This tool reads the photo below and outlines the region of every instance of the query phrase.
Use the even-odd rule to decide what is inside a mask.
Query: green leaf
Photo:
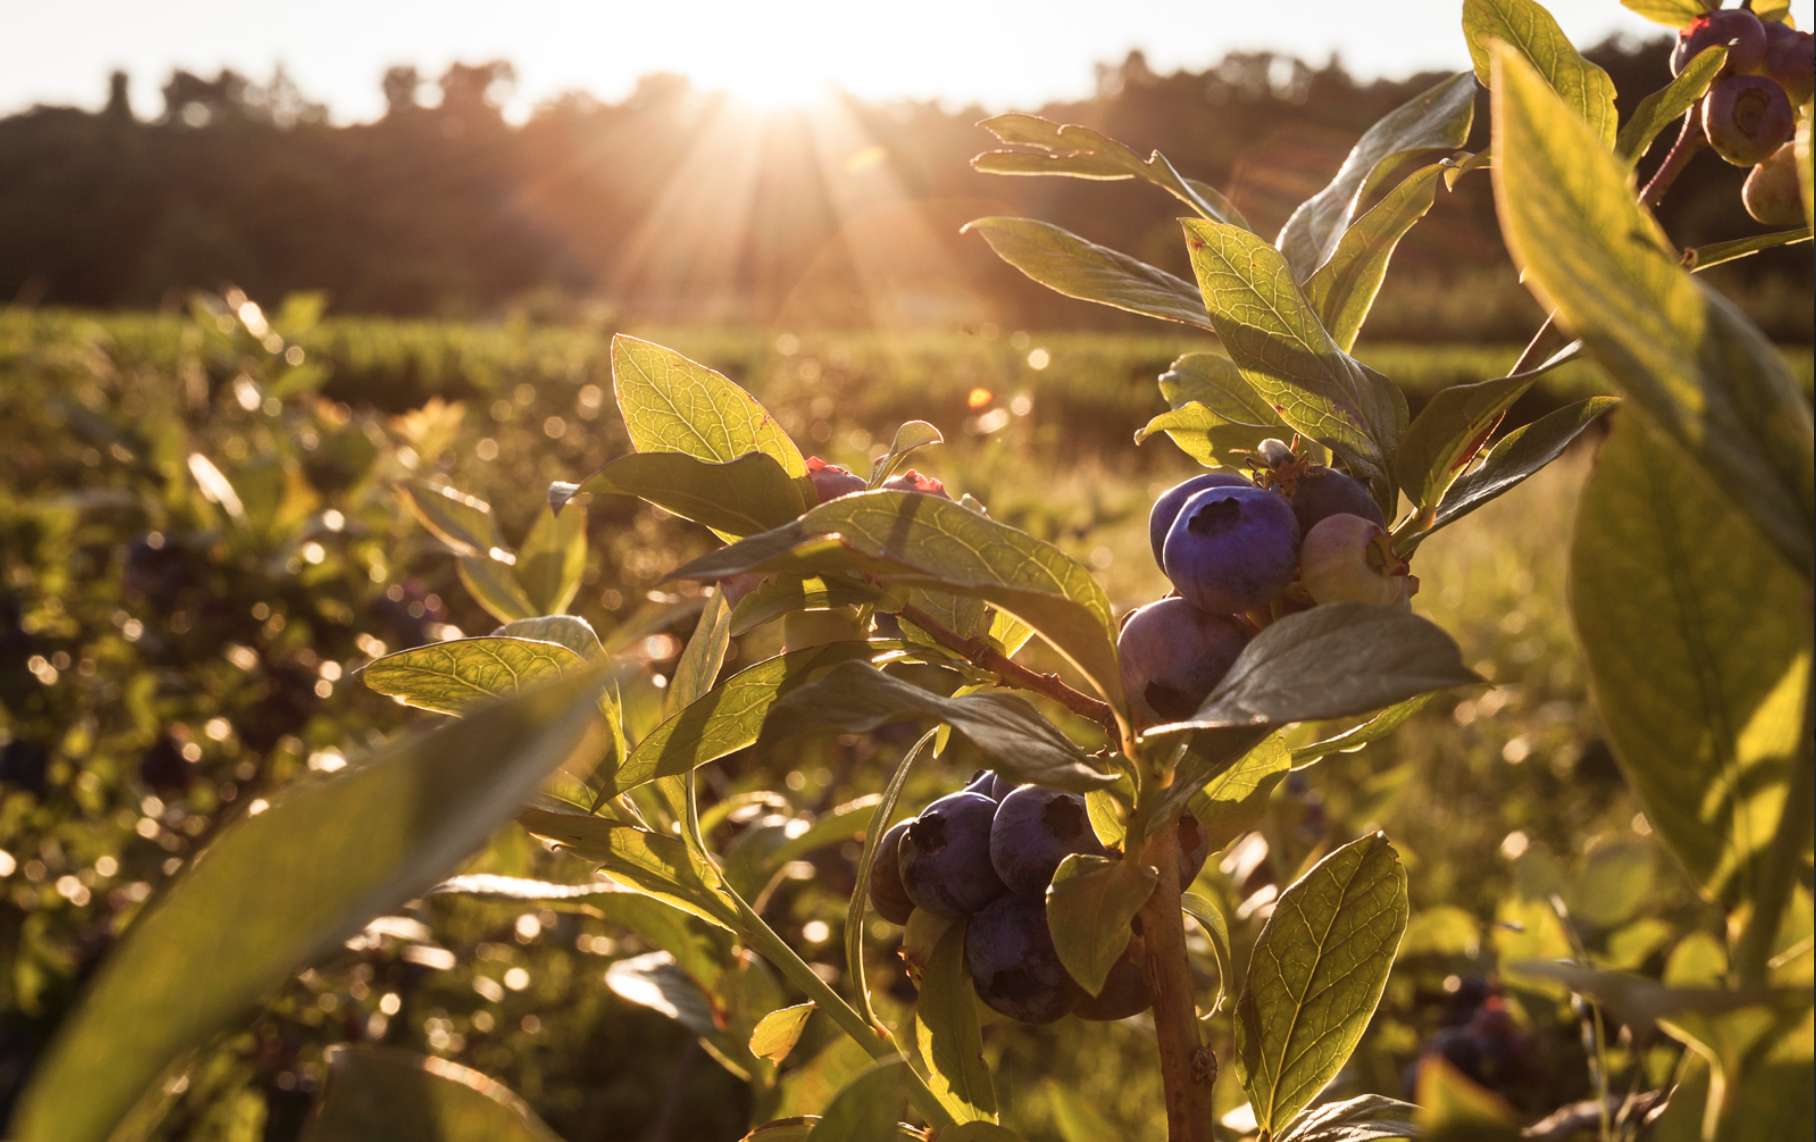
[[[1001,773],[1020,780],[1058,788],[1082,791],[1115,783],[1115,777],[1097,769],[1090,758],[1025,700],[1011,693],[991,692],[945,697],[859,662],[847,661],[824,672],[818,679],[799,688],[778,703],[776,714],[792,713],[815,728],[832,727],[860,734],[901,721],[931,719],[947,724],[987,755]]]
[[[1159,387],[1171,410],[1153,418],[1134,435],[1137,445],[1163,430],[1177,447],[1206,466],[1238,467],[1263,439],[1291,434],[1268,403],[1253,389],[1232,360],[1218,354],[1192,353],[1179,357],[1159,379]]]
[[[1497,378],[1451,386],[1435,394],[1410,424],[1395,453],[1392,464],[1398,482],[1421,511],[1434,511],[1444,494],[1478,454],[1511,406],[1543,375],[1578,356],[1581,343],[1572,343],[1531,369]]]
[[[1342,717],[1378,710],[1421,693],[1479,683],[1483,680],[1463,664],[1457,645],[1438,627],[1400,607],[1332,603],[1281,618],[1264,629],[1242,651],[1228,673],[1189,720],[1147,730],[1148,737],[1234,726],[1262,727]]]
[[[458,573],[460,580],[469,593],[495,620],[506,623],[537,617],[539,613],[521,584],[511,563],[492,557],[480,555],[461,557],[458,564]]]
[[[1570,885],[1567,898],[1571,917],[1579,924],[1602,929],[1612,929],[1633,918],[1654,898],[1658,888],[1657,880],[1656,847],[1653,842],[1636,836],[1604,835],[1591,842]]]
[[[740,537],[781,525],[801,513],[809,504],[797,478],[790,475],[775,457],[754,451],[723,462],[678,452],[643,451],[620,457],[579,485],[573,495],[623,495],[639,497],[671,513],[712,529],[724,537]]]
[[[1646,97],[1619,131],[1615,146],[1616,153],[1632,164],[1648,151],[1659,134],[1682,119],[1702,98],[1725,64],[1728,51],[1725,45],[1713,45],[1699,52],[1686,63],[1683,70],[1664,87]]]
[[[1810,103],[1806,103],[1800,116],[1795,138],[1795,150],[1801,195],[1807,226],[1816,230],[1816,169],[1812,167],[1816,149],[1812,141],[1812,126],[1816,121],[1816,109]]]
[[[818,646],[764,660],[733,674],[662,722],[638,743],[616,772],[606,776],[607,795],[615,795],[662,776],[677,776],[754,744],[771,706],[782,696],[805,683],[826,667],[866,655],[869,649],[862,643],[840,643]]]
[[[436,643],[389,654],[368,664],[360,673],[366,687],[406,705],[442,714],[460,714],[480,702],[507,694],[581,664],[582,658],[563,644],[519,638],[487,636]]]
[[[808,1136],[808,1142],[875,1142],[895,1135],[898,1121],[906,1103],[908,1087],[907,1062],[898,1058],[873,1063],[843,1087],[814,1124]]]
[[[1196,922],[1208,938],[1219,974],[1218,987],[1211,1006],[1213,1012],[1221,1009],[1226,994],[1240,986],[1240,979],[1233,972],[1234,964],[1231,939],[1227,921],[1221,909],[1209,899],[1195,893],[1186,892],[1182,894],[1182,910]]]
[[[408,1138],[434,1138],[448,1142],[559,1142],[559,1136],[541,1121],[520,1098],[497,1081],[473,1069],[442,1058],[374,1045],[336,1045],[327,1050],[328,1078],[320,1100],[302,1135],[306,1142],[380,1142]]]
[[[1462,26],[1477,78],[1501,99],[1500,80],[1493,72],[1494,45],[1498,42],[1527,65],[1527,74],[1549,86],[1583,127],[1584,159],[1600,156],[1614,146],[1617,134],[1616,89],[1608,73],[1579,54],[1550,13],[1534,0],[1464,0]],[[1497,126],[1494,132],[1496,170],[1502,169],[1506,142]]]
[[[1132,936],[1131,922],[1152,893],[1156,879],[1156,871],[1135,861],[1075,853],[1065,856],[1046,891],[1047,920],[1058,956],[1070,975],[1093,996],[1101,992],[1109,973],[1126,948]]]
[[[447,486],[412,480],[398,484],[398,490],[406,505],[427,530],[457,555],[497,558],[508,565],[513,561],[509,547],[505,543],[488,503]]]
[[[1439,179],[1447,168],[1444,163],[1432,163],[1413,172],[1344,231],[1333,253],[1305,282],[1305,294],[1339,349],[1351,351],[1383,282],[1396,245],[1433,206]]]
[[[752,1054],[773,1064],[779,1064],[792,1052],[799,1041],[816,1006],[811,1000],[769,1012],[759,1020],[750,1038],[749,1049]]]
[[[734,637],[742,636],[762,625],[791,613],[833,610],[877,601],[883,596],[881,592],[862,581],[845,577],[806,577],[775,576],[765,580],[754,590],[740,599],[732,611],[731,632]]]
[[[1553,462],[1586,430],[1620,402],[1611,397],[1591,397],[1562,407],[1506,435],[1489,450],[1478,465],[1452,483],[1437,506],[1434,519],[1421,538],[1452,523],[1508,491]]]
[[[996,1120],[997,1101],[991,1074],[984,1060],[975,992],[965,962],[965,923],[951,924],[937,944],[920,982],[913,1017],[913,1037],[929,1089],[958,1123]]]
[[[1383,738],[1408,720],[1432,701],[1437,693],[1431,692],[1406,699],[1387,708],[1363,722],[1339,733],[1292,749],[1291,761],[1294,768],[1304,767],[1335,753],[1353,752]]]
[[[1781,826],[1790,768],[1812,764],[1806,722],[1811,674],[1810,607],[1807,583],[1765,550],[1750,529],[1665,440],[1636,418],[1622,416],[1602,451],[1581,499],[1570,557],[1570,602],[1599,710],[1615,755],[1654,829],[1711,897],[1730,902],[1753,899],[1758,866]]]
[[[1246,456],[1254,452],[1262,440],[1281,435],[1281,428],[1261,428],[1233,423],[1223,419],[1202,404],[1192,403],[1180,408],[1156,415],[1135,433],[1135,444],[1140,445],[1155,434],[1163,432],[1184,453],[1204,466],[1238,468]]]
[[[597,747],[600,666],[478,709],[459,721],[400,736],[329,778],[301,782],[271,795],[266,810],[229,825],[165,893],[127,928],[40,1062],[11,1122],[13,1138],[70,1142],[105,1138],[150,1083],[178,1056],[229,1026],[300,967],[335,948],[372,918],[430,888],[512,814],[537,785],[564,763]]]
[[[530,833],[553,841],[582,859],[598,863],[601,874],[630,889],[721,927],[736,931],[736,912],[722,890],[722,880],[716,868],[689,848],[680,838],[651,832],[575,810],[533,805],[518,813],[519,823]]]
[[[979,172],[1003,175],[1054,175],[1099,180],[1142,179],[1164,190],[1206,218],[1246,227],[1247,223],[1224,196],[1206,184],[1183,177],[1157,149],[1145,161],[1127,146],[1090,128],[1074,124],[1061,125],[1033,115],[1014,113],[987,118],[980,124],[1004,143],[1031,148],[1023,151],[991,151],[975,157],[972,164]]]
[[[1464,72],[1436,84],[1375,123],[1357,142],[1330,183],[1293,211],[1276,242],[1294,281],[1305,282],[1336,253],[1341,239],[1358,213],[1367,208],[1381,188],[1400,183],[1413,168],[1462,147],[1473,123],[1476,86],[1472,77]]]
[[[492,632],[494,637],[514,638],[559,643],[583,658],[592,658],[604,654],[604,647],[588,619],[573,615],[549,615],[507,622]]]
[[[1385,475],[1387,457],[1405,424],[1406,408],[1398,390],[1342,351],[1321,324],[1316,311],[1297,286],[1283,256],[1248,231],[1212,222],[1189,220],[1184,223],[1193,267],[1215,329],[1242,375],[1288,426],[1326,446],[1366,476]]]
[[[585,569],[587,552],[586,511],[583,506],[569,505],[558,513],[545,506],[525,539],[518,556],[516,571],[520,583],[539,615],[562,614],[577,595]]]
[[[1534,291],[1574,333],[1639,410],[1685,448],[1740,510],[1753,518],[1781,552],[1808,576],[1811,563],[1811,517],[1816,508],[1816,465],[1810,409],[1776,349],[1721,294],[1704,288],[1682,269],[1654,219],[1635,203],[1625,167],[1595,147],[1587,130],[1520,57],[1507,50],[1496,56],[1500,75],[1495,97],[1496,194],[1504,235]]]
[[[1811,241],[1812,233],[1810,226],[1794,228],[1691,248],[1685,251],[1684,262],[1692,272],[1700,272],[1715,266],[1742,259],[1767,250]]]
[[[749,1052],[747,1041],[733,1034],[726,1025],[728,1020],[713,996],[707,994],[700,984],[681,969],[667,952],[658,951],[614,961],[603,974],[606,986],[619,998],[667,1017],[694,1034],[705,1052],[736,1078],[747,1083],[756,1083],[762,1067]]]
[[[1276,1134],[1335,1077],[1360,1038],[1379,1001],[1408,918],[1407,882],[1404,868],[1384,835],[1377,833],[1346,845],[1327,856],[1282,893],[1255,946],[1237,1009],[1236,1032],[1246,1086],[1261,1130]]]
[[[899,426],[886,453],[875,461],[868,483],[869,487],[875,488],[897,473],[913,453],[924,448],[944,443],[944,437],[935,426],[925,421],[911,419]]]
[[[914,765],[934,743],[935,731],[927,731],[906,753],[891,775],[872,816],[857,868],[853,891],[848,905],[844,933],[847,974],[857,998],[860,1012],[871,1024],[878,1024],[878,1019],[870,997],[863,953],[864,917],[869,898],[869,884],[881,836],[893,823],[901,792]]]
[[[967,223],[961,233],[978,232],[999,257],[1031,279],[1065,296],[1206,330],[1212,329],[1197,290],[1189,283],[1168,272],[1133,257],[1089,241],[1055,225],[1026,218],[986,217]]]
[[[731,637],[729,604],[723,592],[717,592],[703,607],[694,631],[678,660],[663,696],[663,712],[668,716],[699,699],[713,687],[729,649]]]
[[[1084,673],[1113,705],[1120,705],[1120,674],[1114,651],[1114,621],[1108,597],[1086,568],[1054,546],[946,499],[912,492],[873,491],[846,496],[815,507],[793,523],[703,556],[672,574],[677,579],[720,580],[747,571],[786,571],[798,574],[863,572],[887,581],[982,597],[1027,622]]]
[[[1714,0],[1621,0],[1622,5],[1637,14],[1672,28],[1681,28],[1716,7]]]
[[[1201,786],[1188,802],[1209,852],[1218,852],[1259,823],[1272,792],[1291,770],[1293,754],[1278,735],[1271,735]]]
[[[755,399],[722,375],[667,348],[618,333],[611,343],[611,364],[615,396],[633,447],[639,452],[679,452],[707,462],[729,463],[753,451],[771,456],[789,477],[805,477],[807,466],[796,445]]]
[[[1413,1120],[1418,1108],[1411,1104],[1376,1094],[1366,1094],[1343,1100],[1332,1100],[1307,1109],[1296,1117],[1278,1137],[1278,1142],[1382,1142],[1389,1139],[1418,1138],[1421,1132]]]

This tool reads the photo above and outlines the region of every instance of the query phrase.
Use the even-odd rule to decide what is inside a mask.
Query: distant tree
[[[514,89],[517,77],[514,66],[509,61],[493,60],[475,64],[457,62],[450,65],[440,78],[441,102],[440,111],[443,116],[465,126],[501,123],[502,106]]]
[[[406,117],[420,109],[419,96],[424,80],[418,68],[413,65],[395,65],[386,69],[381,80],[381,87],[386,106],[386,118],[390,119]]]
[[[124,70],[116,69],[109,74],[109,91],[102,115],[110,121],[123,123],[135,121],[130,101],[129,86],[130,82],[128,74]]]

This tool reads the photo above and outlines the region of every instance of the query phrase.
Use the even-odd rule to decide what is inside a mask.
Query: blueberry
[[[923,810],[901,839],[898,860],[903,885],[914,905],[940,915],[973,914],[1004,893],[1004,887],[990,862],[990,829],[998,803],[975,793],[959,792],[940,798]]]
[[[863,479],[842,466],[830,463],[817,456],[807,458],[808,477],[818,498],[821,503],[855,492],[864,491],[867,485]]]
[[[1081,990],[1064,968],[1057,955],[1047,923],[1044,901],[1038,896],[1003,896],[969,919],[965,940],[966,962],[977,996],[994,1010],[1022,1022],[1038,1024],[1056,1021],[1073,1007]]]
[[[1179,853],[1179,879],[1182,890],[1190,886],[1197,878],[1208,858],[1210,850],[1208,837],[1204,835],[1199,822],[1193,813],[1186,811],[1178,819],[1176,825]]]
[[[992,824],[989,846],[991,863],[1004,884],[1013,892],[1027,894],[1043,893],[1063,858],[1072,853],[1101,854],[1105,851],[1092,830],[1083,797],[1075,794],[1028,784],[1010,793],[1001,802]]]
[[[962,792],[973,793],[988,797],[994,800],[1001,800],[1000,796],[996,791],[1001,778],[991,769],[981,769],[975,773],[967,784],[963,787]]]
[[[1372,495],[1362,483],[1334,469],[1323,466],[1310,466],[1293,481],[1291,497],[1293,511],[1302,533],[1308,532],[1322,520],[1336,514],[1345,513],[1371,520],[1382,527],[1386,524],[1385,517]]]
[[[1728,45],[1728,55],[1720,75],[1730,75],[1751,72],[1761,67],[1767,52],[1767,29],[1752,12],[1737,9],[1713,12],[1698,18],[1681,31],[1671,57],[1671,72],[1675,77],[1690,60],[1710,46]]]
[[[1406,564],[1393,553],[1387,533],[1375,522],[1355,515],[1339,513],[1325,518],[1307,532],[1300,553],[1300,578],[1305,588],[1316,603],[1352,602],[1384,605],[1406,600],[1417,584],[1406,572]]]
[[[1801,105],[1810,101],[1816,88],[1816,37],[1783,24],[1766,25],[1766,50],[1763,71],[1781,86],[1794,104]]]
[[[899,852],[902,839],[914,822],[908,819],[891,826],[879,840],[874,856],[869,883],[870,900],[877,913],[889,922],[900,925],[907,923],[915,905],[904,887],[900,871]]]
[[[951,498],[941,481],[911,468],[883,482],[882,487],[890,490],[914,492],[932,495],[947,499]]]
[[[1795,127],[1795,112],[1784,89],[1770,79],[1754,75],[1730,75],[1717,80],[1703,100],[1701,110],[1703,128],[1710,144],[1725,161],[1738,166],[1751,166],[1766,160],[1792,137]]]
[[[1284,497],[1255,487],[1221,487],[1199,492],[1188,500],[1170,529],[1163,549],[1163,569],[1183,597],[1208,612],[1230,615],[1265,605],[1278,598],[1295,577],[1300,529]]]
[[[1164,543],[1170,528],[1187,501],[1197,493],[1217,487],[1252,487],[1249,480],[1240,474],[1232,471],[1210,471],[1194,476],[1164,492],[1155,502],[1150,514],[1149,525],[1150,544],[1157,564],[1162,564]]]
[[[1794,143],[1786,143],[1768,159],[1754,167],[1743,185],[1742,194],[1744,206],[1751,217],[1762,224],[1777,226],[1800,225],[1803,217]]]
[[[1148,1009],[1153,1003],[1152,992],[1144,965],[1145,945],[1140,935],[1133,935],[1122,955],[1112,967],[1099,994],[1093,997],[1081,987],[1072,1012],[1086,1020],[1113,1021],[1130,1017]]]
[[[1145,725],[1181,720],[1189,717],[1224,676],[1248,639],[1247,632],[1232,619],[1202,611],[1183,598],[1171,597],[1140,607],[1124,622],[1117,641],[1123,687],[1138,723]]]

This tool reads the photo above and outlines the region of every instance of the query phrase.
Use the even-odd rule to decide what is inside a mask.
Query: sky
[[[804,102],[831,86],[868,98],[932,98],[998,110],[1090,94],[1095,62],[1120,60],[1129,48],[1141,48],[1157,71],[1202,67],[1232,50],[1270,49],[1320,63],[1336,51],[1350,70],[1365,77],[1469,66],[1459,27],[1460,0],[919,0],[907,4],[828,0],[591,0],[314,0],[285,3],[275,0],[0,0],[0,114],[41,102],[96,107],[103,100],[106,73],[117,66],[130,72],[134,106],[142,116],[160,109],[159,87],[174,66],[210,75],[227,65],[262,81],[280,61],[308,96],[326,102],[336,121],[371,119],[382,110],[378,77],[392,63],[414,63],[432,76],[454,59],[510,58],[519,70],[516,111],[563,90],[584,89],[609,100],[625,94],[638,75],[667,70],[758,103]],[[1642,35],[1658,28],[1610,0],[1553,0],[1549,7],[1575,42],[1585,46],[1614,31]],[[1810,27],[1812,0],[1793,0],[1798,24]]]

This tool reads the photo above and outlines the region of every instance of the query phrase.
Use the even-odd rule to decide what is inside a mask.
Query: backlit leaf
[[[1715,0],[1620,0],[1623,6],[1638,14],[1668,27],[1680,29],[1716,6]]]
[[[710,460],[680,452],[643,451],[618,458],[580,484],[574,495],[627,495],[639,497],[675,515],[694,521],[727,537],[750,535],[784,523],[800,514],[809,504],[796,477],[791,477],[776,457],[753,451],[727,461]]]
[[[859,580],[843,577],[797,577],[778,575],[766,580],[738,601],[731,615],[731,634],[738,637],[766,623],[795,612],[836,610],[843,607],[873,602],[881,598],[881,592]]]
[[[590,622],[582,617],[571,615],[548,615],[506,623],[491,633],[496,637],[527,639],[561,644],[584,658],[592,658],[605,652],[602,643]]]
[[[1385,278],[1396,245],[1433,206],[1439,178],[1447,168],[1439,162],[1415,170],[1344,230],[1332,255],[1305,281],[1304,293],[1340,350],[1351,351]]]
[[[1567,405],[1506,435],[1492,447],[1477,465],[1452,483],[1437,506],[1433,523],[1422,534],[1427,535],[1452,523],[1523,482],[1558,458],[1573,442],[1620,402],[1613,397],[1592,397]]]
[[[1383,992],[1408,916],[1406,872],[1385,836],[1377,833],[1338,848],[1282,893],[1255,946],[1237,1009],[1236,1032],[1246,1088],[1262,1131],[1279,1132],[1341,1069],[1366,1027]]]
[[[105,1138],[144,1090],[176,1057],[227,1027],[299,968],[339,945],[368,921],[433,886],[513,813],[543,779],[576,756],[596,748],[599,723],[595,709],[603,665],[478,709],[456,722],[400,736],[330,777],[300,782],[270,795],[267,809],[230,825],[154,904],[128,927],[39,1063],[10,1127],[16,1139],[68,1142]]]
[[[493,552],[500,552],[509,561],[509,552],[488,503],[446,486],[419,481],[405,481],[398,486],[400,495],[425,528],[457,555],[484,557]]]
[[[962,231],[979,233],[998,256],[1035,281],[1064,296],[1207,330],[1212,329],[1196,287],[1166,271],[1047,223],[1026,218],[986,217],[969,222]]]
[[[1109,973],[1128,946],[1132,933],[1131,922],[1152,893],[1156,879],[1155,871],[1135,861],[1075,853],[1064,857],[1046,892],[1047,920],[1058,956],[1072,978],[1094,996],[1101,992]]]
[[[843,1087],[814,1124],[808,1136],[808,1142],[875,1142],[895,1136],[898,1121],[908,1099],[907,1061],[897,1058],[873,1063]]]
[[[545,506],[527,535],[517,556],[516,570],[518,579],[530,601],[540,615],[563,614],[578,592],[586,565],[587,545],[586,525],[587,513],[583,505],[568,505],[558,513]]]
[[[486,636],[435,643],[389,654],[370,663],[359,673],[366,687],[412,707],[444,714],[458,714],[487,699],[505,695],[582,663],[581,657],[562,644],[518,638]]]
[[[815,1003],[808,1001],[772,1011],[759,1020],[750,1038],[749,1047],[752,1054],[777,1065],[790,1054],[798,1043],[815,1008]]]
[[[932,746],[936,731],[927,731],[905,754],[890,776],[870,821],[856,873],[853,891],[848,904],[844,933],[847,975],[857,996],[859,1010],[870,1023],[877,1023],[877,1018],[870,996],[863,953],[864,917],[869,900],[869,884],[882,834],[895,823],[896,809],[902,790],[914,765]]]
[[[440,1057],[418,1055],[401,1049],[363,1044],[332,1046],[327,1053],[328,1076],[320,1101],[302,1134],[305,1142],[389,1142],[396,1139],[432,1137],[447,1142],[559,1142],[559,1138],[517,1095],[479,1071]]]
[[[1494,43],[1502,43],[1528,65],[1528,73],[1548,85],[1586,129],[1584,160],[1613,147],[1617,134],[1614,84],[1604,69],[1582,57],[1548,11],[1535,0],[1464,0],[1462,25],[1477,79],[1500,95],[1492,64]],[[1506,141],[1497,124],[1494,132],[1496,168],[1502,167]]]
[[[1681,72],[1664,87],[1646,97],[1620,129],[1616,141],[1616,152],[1632,164],[1648,151],[1659,134],[1682,119],[1701,99],[1725,64],[1728,51],[1726,45],[1710,45],[1688,61]]]
[[[486,555],[462,556],[458,563],[458,576],[466,590],[497,621],[505,623],[537,617],[539,613],[521,584],[511,563]]]
[[[975,992],[965,962],[965,923],[953,923],[938,941],[919,985],[913,1018],[914,1043],[931,1091],[957,1122],[995,1121],[997,1101],[991,1074],[984,1060]]]
[[[1413,1122],[1417,1106],[1377,1094],[1366,1094],[1342,1100],[1332,1100],[1307,1109],[1296,1117],[1278,1137],[1280,1142],[1383,1142],[1390,1139],[1417,1138],[1421,1132]]]
[[[708,462],[729,463],[754,450],[772,457],[789,477],[806,476],[806,463],[795,444],[755,399],[724,376],[669,349],[621,334],[613,337],[611,352],[614,393],[632,444],[640,452],[680,452]]]
[[[582,859],[598,863],[600,872],[619,884],[721,927],[735,930],[735,911],[721,889],[722,881],[717,869],[695,853],[678,837],[650,832],[576,810],[560,810],[546,805],[525,808],[518,813],[518,820],[528,832],[555,842]]]

